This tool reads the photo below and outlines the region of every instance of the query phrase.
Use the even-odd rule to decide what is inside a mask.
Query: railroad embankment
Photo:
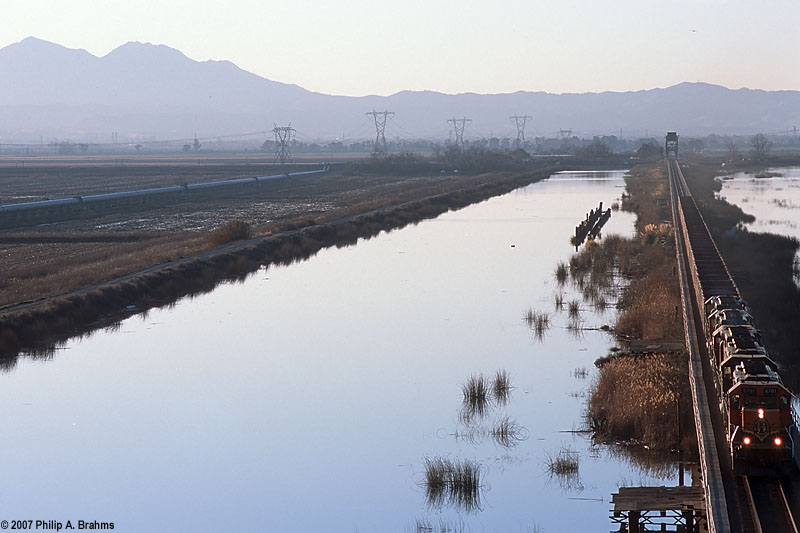
[[[264,265],[289,263],[309,257],[325,247],[354,245],[359,238],[369,238],[382,232],[405,226],[512,190],[547,177],[552,172],[548,167],[534,171],[519,173],[499,173],[448,181],[449,189],[442,193],[441,186],[417,190],[417,199],[400,203],[394,198],[377,196],[356,206],[330,211],[318,216],[302,215],[273,227],[269,235],[239,242],[108,280],[101,264],[97,266],[94,288],[74,291],[60,296],[41,299],[28,306],[10,306],[0,313],[0,351],[7,365],[12,365],[20,351],[48,357],[59,341],[113,324],[126,316],[170,303],[183,296],[209,291],[222,281],[241,279]]]

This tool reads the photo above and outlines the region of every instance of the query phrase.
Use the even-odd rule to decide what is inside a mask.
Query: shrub
[[[209,241],[212,246],[220,246],[234,241],[243,240],[250,238],[252,234],[251,225],[243,221],[236,220],[228,223],[216,229],[210,234]]]

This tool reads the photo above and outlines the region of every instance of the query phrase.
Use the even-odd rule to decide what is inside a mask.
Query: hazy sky
[[[733,88],[787,89],[800,90],[800,42],[796,39],[800,20],[800,0],[616,0],[610,3],[593,0],[537,0],[475,1],[402,0],[393,3],[364,0],[219,0],[212,2],[201,0],[3,0],[0,10],[0,47],[34,36],[102,56],[127,41],[151,42],[177,48],[195,60],[228,59],[249,71],[277,81],[295,83],[313,91],[345,95],[389,94],[406,89],[488,93],[520,91],[585,92],[637,90],[668,86],[684,81],[705,81]]]

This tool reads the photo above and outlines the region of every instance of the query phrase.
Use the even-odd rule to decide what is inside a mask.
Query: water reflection
[[[660,480],[675,480],[677,476],[676,461],[678,453],[662,450],[653,450],[644,446],[635,444],[629,445],[621,443],[612,443],[606,447],[607,455],[616,459],[626,462],[637,469],[641,475],[634,483],[631,479],[627,486],[639,486],[645,484],[642,480],[643,477],[656,478]]]
[[[489,386],[488,379],[481,375],[472,375],[462,386],[463,399],[462,408],[460,414],[460,420],[466,424],[470,424],[484,417],[490,407]]]
[[[507,371],[503,369],[496,371],[492,388],[494,400],[498,405],[506,405],[509,401],[511,389],[512,389],[510,382],[510,377]]]
[[[435,521],[427,519],[417,519],[411,529],[405,529],[409,533],[463,533],[469,530],[464,521],[459,519],[453,520],[446,520],[440,517],[439,519]]]
[[[481,489],[481,465],[471,460],[455,460],[441,457],[425,458],[425,480],[426,498],[429,505],[438,508],[448,505],[470,512],[480,509]]]
[[[524,320],[533,333],[536,340],[542,342],[544,339],[545,332],[550,328],[550,317],[547,313],[535,311],[531,308],[529,308],[525,315]],[[555,302],[558,309],[558,297]]]
[[[538,458],[557,451],[564,431],[581,423],[585,400],[567,394],[578,386],[570,370],[588,366],[614,342],[607,334],[586,328],[577,342],[566,333],[566,302],[583,297],[570,282],[559,287],[552,270],[572,254],[568,238],[574,228],[574,206],[613,201],[622,191],[621,173],[594,174],[590,180],[563,175],[495,199],[341,249],[325,249],[310,260],[287,267],[270,266],[240,284],[229,283],[165,309],[153,309],[147,317],[127,318],[118,333],[102,332],[67,342],[66,351],[44,366],[29,358],[19,358],[14,372],[0,376],[0,410],[5,432],[16,436],[3,450],[1,502],[21,515],[89,515],[121,522],[128,531],[226,530],[313,531],[395,531],[416,526],[408,519],[423,515],[422,526],[481,531],[514,531],[534,522],[547,531],[599,531],[607,528],[607,505],[576,504],[554,489]],[[424,456],[475,465],[480,475],[463,507],[444,485],[434,498],[442,507],[429,509],[422,465]],[[620,477],[636,475],[634,467],[614,457],[592,460],[590,437],[579,433],[569,445],[580,455],[580,479],[586,499],[606,496]],[[472,373],[487,380],[484,416],[461,421],[464,397],[461,384]],[[528,308],[549,312],[550,327],[540,343],[522,317]],[[604,227],[605,243],[613,233],[633,234],[633,216],[620,212]],[[507,371],[509,393],[504,404],[495,397],[493,384],[498,368]],[[591,305],[581,303],[581,317],[589,327],[601,320]],[[552,311],[555,293],[563,293],[564,311]],[[316,481],[335,480],[336,490]]]
[[[581,480],[580,471],[580,454],[575,450],[567,446],[562,446],[556,453],[546,453],[545,465],[550,481],[555,483],[565,491],[570,492],[581,492],[585,488]]]
[[[747,214],[755,216],[755,220],[744,224],[747,230],[777,234],[800,239],[800,187],[800,167],[783,167],[779,168],[771,168],[762,174],[769,177],[760,178],[751,173],[741,172],[718,178],[722,183],[722,187],[718,195],[730,203],[740,206]],[[800,250],[795,258],[795,264],[800,272]],[[800,286],[800,279],[796,275],[795,281]]]
[[[495,423],[490,432],[496,443],[506,448],[512,448],[527,439],[528,435],[527,430],[509,417],[505,416]]]

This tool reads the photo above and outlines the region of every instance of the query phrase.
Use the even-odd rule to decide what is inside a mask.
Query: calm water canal
[[[717,178],[722,181],[722,188],[719,195],[755,217],[755,221],[746,225],[750,231],[770,233],[793,237],[800,239],[800,167],[767,168],[767,173],[775,173],[779,175],[769,178],[757,178],[751,173],[741,172],[728,176]],[[800,265],[800,258],[796,257],[795,262]],[[800,279],[795,280],[800,283]]]
[[[116,531],[213,531],[350,532],[421,531],[428,526],[447,531],[608,531],[609,497],[620,485],[677,484],[647,475],[621,455],[591,442],[581,430],[585,393],[595,372],[593,360],[607,353],[614,339],[596,328],[614,322],[613,307],[601,313],[581,303],[581,332],[569,331],[567,313],[554,310],[554,294],[562,291],[566,302],[579,296],[577,288],[558,288],[553,269],[573,252],[567,241],[577,222],[601,200],[608,207],[624,191],[623,172],[563,173],[523,189],[344,249],[329,249],[300,264],[262,269],[243,283],[222,285],[212,292],[123,322],[119,328],[68,342],[49,362],[21,358],[17,367],[0,376],[0,410],[3,422],[1,518],[114,521]],[[426,498],[425,462],[436,458],[480,464],[480,508],[468,510],[450,497],[432,505]],[[508,371],[513,389],[506,404],[491,402],[483,417],[463,421],[461,385],[474,375],[493,377],[498,370]],[[562,451],[579,460],[578,475],[561,477],[548,474],[547,463]],[[528,309],[550,313],[550,326],[539,341],[523,319]],[[616,211],[603,232],[632,235],[634,216]],[[517,429],[509,440],[493,437],[490,431],[505,419]]]

